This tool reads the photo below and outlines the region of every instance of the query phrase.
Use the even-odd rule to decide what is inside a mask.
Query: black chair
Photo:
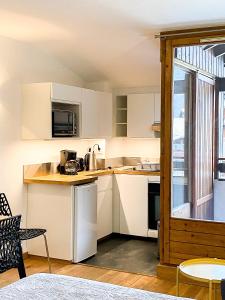
[[[45,236],[46,231],[45,229],[33,228],[29,228],[25,229],[20,229],[19,231],[20,241],[32,239],[42,235],[44,238],[45,245],[46,251],[49,267],[49,273],[51,273],[51,267],[49,253],[47,240],[46,235]],[[0,193],[0,215],[5,216],[12,216],[12,213],[7,199],[5,194],[4,193]]]
[[[18,268],[20,278],[26,277],[26,274],[24,266],[22,251],[21,243],[19,235],[20,223],[21,219],[21,215],[17,216],[11,217],[0,220],[0,274],[12,268]]]

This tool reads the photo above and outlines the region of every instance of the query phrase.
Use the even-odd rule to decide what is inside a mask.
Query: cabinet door
[[[22,139],[51,139],[52,137],[51,107],[50,90],[50,83],[34,83],[32,84],[27,84],[23,85],[22,90]]]
[[[51,86],[51,96],[52,100],[56,102],[58,101],[62,102],[75,103],[80,103],[82,99],[82,88],[78,87],[61,84],[56,83],[52,83]]]
[[[159,93],[155,93],[154,98],[155,96],[154,101],[154,116],[155,122],[160,122],[161,118],[161,94]]]
[[[111,175],[107,175],[105,176],[99,176],[98,180],[97,181],[97,188],[98,192],[97,197],[97,238],[99,239],[104,237],[112,233],[112,177]]]
[[[152,125],[154,122],[154,94],[148,93],[150,94],[132,94],[128,95],[127,110],[128,114],[127,123],[128,128],[127,126],[128,137],[154,137],[154,134],[152,130]]]
[[[98,103],[98,137],[111,137],[112,135],[112,95],[111,93],[101,92],[95,92],[97,93]]]
[[[109,93],[93,91],[94,90],[83,89],[82,102],[82,138],[93,138],[112,137],[112,94]]]
[[[84,138],[97,138],[98,136],[98,124],[99,120],[98,111],[98,100],[96,92],[91,90],[85,89],[83,89],[82,100],[82,121],[81,136]]]
[[[121,175],[117,177],[118,183],[117,181],[120,194],[120,233],[133,235],[142,236],[146,237],[148,230],[148,179],[146,176],[138,175]]]
[[[72,260],[73,256],[73,241],[72,237],[73,219],[73,207],[72,188],[69,186],[42,184],[29,184],[27,197],[28,201],[27,214],[27,226],[31,228],[44,228],[47,230],[48,244],[51,257],[66,260]],[[43,237],[40,237],[27,241],[27,248],[29,254],[41,256],[46,256]]]
[[[103,238],[104,237],[112,233],[112,190],[108,190],[104,191],[98,192],[97,201],[97,239]]]

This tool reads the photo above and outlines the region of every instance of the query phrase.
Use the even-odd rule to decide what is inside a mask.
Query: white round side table
[[[182,262],[177,268],[176,285],[177,292],[177,296],[179,296],[179,275],[181,274],[186,277],[190,279],[202,282],[207,282],[209,285],[209,300],[212,300],[213,294],[213,283],[217,283],[218,284],[220,283],[222,279],[225,279],[225,260],[221,259],[211,258],[200,258],[198,259],[193,259]]]

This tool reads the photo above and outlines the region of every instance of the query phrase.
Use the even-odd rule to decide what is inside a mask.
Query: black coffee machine
[[[67,161],[76,161],[77,156],[77,152],[72,150],[61,150],[60,153],[60,161],[59,170],[60,174],[66,174],[65,169],[65,165]]]

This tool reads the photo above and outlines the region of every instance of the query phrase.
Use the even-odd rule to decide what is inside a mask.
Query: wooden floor
[[[175,295],[175,283],[173,282],[163,280],[158,278],[154,276],[147,276],[139,274],[130,273],[114,270],[103,268],[95,267],[79,264],[72,264],[59,261],[52,261],[52,269],[53,273],[85,278],[114,284],[124,286],[147,290],[150,291],[168,294]],[[206,288],[195,285],[181,284],[180,287],[181,296],[202,300],[208,299],[208,289]],[[45,259],[32,257],[25,260],[26,271],[28,275],[41,272],[48,272],[48,265]],[[18,280],[18,275],[17,270],[10,270],[0,275],[0,288],[7,285]],[[220,299],[219,292],[216,299]]]

